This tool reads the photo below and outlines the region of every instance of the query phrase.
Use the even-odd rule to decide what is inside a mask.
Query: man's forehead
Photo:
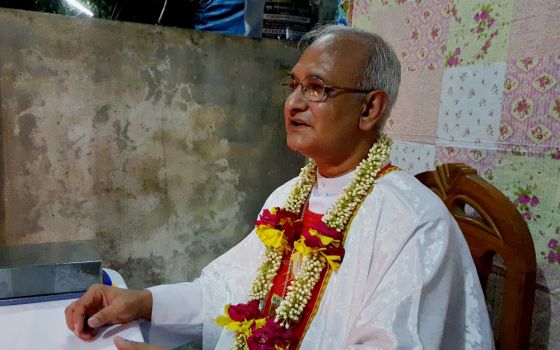
[[[353,75],[357,74],[357,69],[360,64],[360,53],[363,52],[362,46],[356,44],[355,40],[347,40],[342,36],[337,36],[330,34],[320,38],[315,41],[303,52],[298,61],[291,71],[291,75],[295,76],[303,74],[306,76],[315,76],[324,79],[326,79],[333,75],[348,74]]]

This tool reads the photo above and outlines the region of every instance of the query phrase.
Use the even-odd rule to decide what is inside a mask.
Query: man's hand
[[[114,336],[114,343],[118,350],[166,350],[166,348],[154,345],[136,342],[124,339],[120,337],[116,336],[115,338]]]
[[[65,309],[65,315],[67,327],[83,340],[89,340],[95,336],[98,327],[108,324],[113,324],[124,323],[141,318],[151,320],[152,302],[152,294],[147,290],[133,290],[123,289],[96,284],[89,288],[88,290],[80,299],[73,302]]]

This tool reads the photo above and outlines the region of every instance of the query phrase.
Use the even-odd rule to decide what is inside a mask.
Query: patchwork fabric
[[[449,146],[438,146],[436,148],[436,164],[451,163],[463,163],[475,168],[482,177],[489,181],[493,181],[494,177],[493,170],[499,156],[497,152],[483,149],[464,148]]]
[[[548,289],[555,290],[560,289],[560,201],[560,188],[558,184],[560,177],[560,162],[548,157],[531,157],[513,154],[508,152],[500,156],[495,162],[492,181],[517,207],[526,221],[532,234],[537,256],[537,260],[541,273],[537,282],[547,286]]]
[[[512,0],[494,0],[492,1],[458,1],[455,7],[456,11],[455,20],[450,22],[450,31],[446,55],[446,66],[451,67],[461,65],[472,65],[502,61],[506,58],[512,14]]]
[[[560,1],[556,0],[517,0],[512,2],[514,3],[510,33],[510,37],[508,53],[508,58],[523,58],[529,56],[537,57],[549,55],[551,53],[560,53]]]
[[[499,134],[500,117],[505,67],[504,63],[494,63],[496,64],[452,68],[445,71],[441,95],[441,104],[438,123],[437,140],[437,145],[450,145],[462,147],[474,147],[495,150]]]
[[[400,141],[394,141],[391,152],[391,163],[408,172],[415,175],[416,174],[433,169],[435,164],[435,146],[431,144],[425,144]]]
[[[535,57],[508,60],[504,85],[504,96],[502,110],[502,117],[499,136],[500,149],[513,150],[535,155],[556,154],[560,143],[560,139],[553,135],[560,135],[560,55],[555,56],[549,55],[543,58]]]
[[[405,170],[416,174],[432,164],[430,150],[435,149],[435,163],[461,162],[470,165],[509,197],[528,223],[535,245],[538,267],[538,284],[531,344],[535,348],[554,348],[560,341],[560,323],[551,311],[560,309],[560,147],[560,0],[351,0],[352,26],[382,35],[394,47],[402,66],[402,80],[398,100],[385,125],[385,130],[394,140],[392,161]]]

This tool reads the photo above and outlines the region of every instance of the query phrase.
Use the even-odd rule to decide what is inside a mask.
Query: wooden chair
[[[535,289],[536,271],[535,248],[527,224],[513,203],[495,187],[477,174],[476,170],[463,164],[444,164],[437,166],[436,170],[421,173],[416,176],[420,181],[435,192],[443,201],[458,223],[466,239],[478,272],[481,283],[486,295],[488,278],[492,270],[493,259],[496,254],[502,258],[505,268],[501,298],[501,309],[498,328],[494,330],[496,350],[529,349]],[[476,212],[473,216],[468,209]]]

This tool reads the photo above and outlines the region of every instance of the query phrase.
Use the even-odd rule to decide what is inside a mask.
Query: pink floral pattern
[[[475,28],[471,29],[471,33],[475,33],[478,40],[484,40],[481,50],[475,57],[478,60],[480,60],[486,56],[493,40],[497,36],[499,32],[494,25],[496,18],[494,14],[493,15],[494,10],[492,6],[488,4],[483,4],[480,8],[479,12],[475,12],[474,19],[477,24]]]
[[[548,248],[548,254],[543,251],[541,255],[546,258],[547,261],[551,264],[557,263],[560,264],[560,245],[558,240],[556,239],[550,239],[547,246]],[[560,236],[560,231],[556,233]]]
[[[528,186],[523,187],[518,187],[514,193],[515,197],[514,202],[518,208],[523,217],[526,221],[537,220],[541,218],[541,214],[534,214],[531,209],[537,207],[540,201],[538,197],[533,193],[535,189]]]
[[[458,64],[465,65],[478,64],[499,61],[506,57],[508,42],[508,37],[512,6],[510,0],[488,0],[486,1],[463,1],[458,2],[454,10],[459,21],[451,22],[449,39],[447,43],[447,48],[446,57],[451,56],[455,53],[457,49],[461,50],[462,59],[454,64],[455,60],[447,61],[447,66],[451,67]]]
[[[555,62],[555,57],[551,55],[543,58],[529,57],[508,61],[504,86],[504,95],[501,122],[501,129],[499,141],[499,148],[505,150],[512,150],[514,146],[524,148],[527,154],[531,154],[557,156],[554,152],[560,145],[560,137],[553,137],[560,134],[560,86],[557,82],[560,78],[560,65]]]
[[[451,12],[455,7],[455,1],[448,0],[432,1],[415,1],[410,3],[408,12],[402,21],[403,29],[408,31],[408,43],[401,42],[396,44],[397,52],[401,53],[401,59],[406,70],[411,71],[415,71],[419,69],[426,70],[434,70],[445,65],[447,57],[444,57],[447,48],[446,44],[449,31],[449,20],[458,20],[453,18]]]
[[[490,181],[493,179],[493,170],[499,156],[497,152],[480,149],[473,149],[448,146],[436,146],[436,164],[449,163],[464,163],[478,170],[479,174]]]
[[[560,288],[560,264],[556,262],[557,245],[556,241],[560,241],[560,203],[558,199],[558,177],[560,173],[560,162],[544,156],[534,156],[518,155],[500,152],[493,169],[493,182],[516,206],[527,223],[532,234],[537,254],[543,256],[539,263],[539,267],[544,278],[536,283],[545,283],[552,289]],[[548,259],[550,248],[553,252],[552,259]]]

